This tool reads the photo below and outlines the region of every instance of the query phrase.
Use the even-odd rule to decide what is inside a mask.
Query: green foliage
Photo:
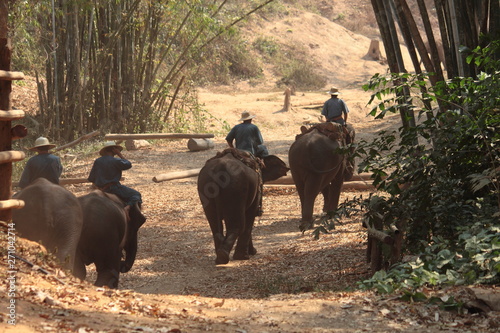
[[[376,75],[364,88],[374,90],[371,101],[381,101],[371,110],[371,115],[377,118],[383,118],[389,113],[399,113],[402,106],[419,113],[419,120],[415,127],[401,127],[398,132],[383,132],[372,142],[360,141],[356,151],[357,157],[361,159],[358,171],[372,173],[373,183],[384,195],[371,197],[366,200],[357,199],[357,204],[366,211],[364,215],[365,223],[381,222],[387,230],[391,224],[398,224],[405,229],[405,253],[418,255],[416,260],[395,265],[388,272],[382,271],[376,273],[372,278],[361,283],[361,288],[372,288],[385,293],[400,289],[414,291],[425,285],[450,285],[500,282],[500,225],[499,221],[500,191],[499,183],[500,173],[500,99],[499,61],[492,56],[500,47],[498,42],[485,49],[475,49],[467,59],[482,71],[476,78],[457,78],[437,85],[420,95],[415,92],[421,92],[427,81],[426,75],[394,74],[387,76]],[[415,107],[430,101],[439,103],[442,108],[435,110]],[[411,96],[396,93],[403,91],[414,92]]]
[[[425,242],[425,250],[414,260],[396,265],[387,272],[382,270],[375,273],[372,278],[359,283],[360,289],[375,289],[381,293],[391,293],[398,290],[414,291],[423,286],[481,284],[496,284],[500,282],[500,226],[477,223],[472,226],[462,229],[459,237],[456,242],[442,238],[436,237],[429,243]],[[449,248],[456,248],[455,252]]]

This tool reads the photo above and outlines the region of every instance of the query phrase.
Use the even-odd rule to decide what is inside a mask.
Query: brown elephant
[[[99,286],[106,286],[117,289],[118,285],[120,272],[124,273],[130,270],[135,260],[137,249],[137,234],[144,221],[139,214],[135,214],[131,209],[129,217],[126,213],[123,202],[115,195],[97,190],[78,198],[83,212],[83,227],[77,251],[77,256],[75,262],[75,275],[83,280],[86,276],[86,265],[95,264],[98,275],[94,285]],[[125,261],[121,261],[123,251],[125,251]]]
[[[44,178],[38,178],[28,186],[14,195],[14,198],[25,201],[25,206],[21,209],[13,211],[13,221],[20,236],[40,243],[46,247],[48,251],[55,254],[56,257],[65,268],[73,271],[76,251],[82,228],[83,221],[81,208],[75,195],[64,188],[51,182]]]
[[[289,149],[289,162],[292,176],[300,199],[302,220],[299,228],[303,231],[313,226],[314,203],[317,196],[321,191],[324,198],[323,212],[329,212],[337,209],[341,190],[344,181],[352,178],[353,166],[348,159],[348,155],[340,152],[341,148],[346,148],[347,144],[354,141],[354,128],[350,125],[345,126],[329,122],[316,125],[307,130],[303,128],[303,133],[297,136],[296,140]]]
[[[283,161],[276,156],[270,155],[261,160],[253,157],[248,153],[232,148],[228,148],[207,161],[205,165],[200,171],[198,178],[198,192],[204,211],[212,232],[215,246],[216,258],[216,264],[225,264],[229,262],[229,256],[234,244],[237,240],[233,260],[248,260],[249,256],[257,253],[252,241],[252,233],[255,217],[261,215],[262,193],[262,184],[268,181],[277,179],[285,175],[289,169]],[[224,236],[224,224],[226,231]]]

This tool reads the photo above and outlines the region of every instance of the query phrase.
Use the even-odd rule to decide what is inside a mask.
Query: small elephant
[[[94,285],[99,286],[107,286],[111,288],[118,288],[119,274],[129,271],[133,265],[137,250],[137,232],[145,221],[132,211],[128,215],[121,200],[115,195],[97,190],[78,198],[83,212],[83,228],[78,247],[75,265],[75,276],[83,280],[86,276],[86,265],[95,264],[98,275]],[[125,261],[121,261],[123,251],[125,251]]]
[[[64,267],[73,271],[76,251],[82,228],[83,220],[81,207],[75,195],[64,188],[51,182],[44,178],[39,178],[12,197],[25,201],[25,206],[18,210],[13,210],[13,221],[20,236],[33,241],[39,242],[46,247],[48,251],[52,252]]]
[[[272,154],[263,158],[263,166],[259,161],[248,154],[233,148],[228,148],[213,158],[207,161],[204,167],[200,171],[198,178],[198,192],[204,211],[212,232],[215,246],[216,258],[216,264],[225,264],[229,262],[229,256],[235,242],[237,242],[233,258],[235,260],[248,260],[249,256],[257,253],[252,241],[252,231],[255,217],[261,214],[262,194],[262,183],[277,179],[285,175],[289,169],[282,160]],[[227,231],[224,237],[224,223]]]
[[[335,123],[323,123],[304,131],[289,148],[289,160],[292,176],[300,199],[302,220],[299,228],[303,231],[313,226],[313,213],[315,200],[320,191],[324,198],[323,212],[336,211],[338,204],[343,182],[351,178],[354,166],[348,159],[348,155],[339,153],[339,148],[347,148],[347,143],[352,143],[354,139],[354,128],[350,125],[345,126]]]

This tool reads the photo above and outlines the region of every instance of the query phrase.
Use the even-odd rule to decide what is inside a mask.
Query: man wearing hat
[[[122,171],[130,169],[132,165],[130,161],[124,158],[121,152],[124,148],[112,141],[107,141],[99,152],[101,156],[95,160],[89,175],[88,180],[93,183],[96,187],[105,192],[111,193],[116,195],[124,202],[127,212],[133,210],[140,215],[143,223],[146,219],[142,214],[141,211],[142,198],[140,193],[136,190],[123,185],[119,182],[122,177]]]
[[[55,184],[59,184],[59,179],[62,173],[63,168],[59,157],[49,153],[49,150],[55,147],[55,145],[50,143],[48,139],[44,137],[40,137],[35,140],[35,145],[31,148],[28,149],[38,153],[29,159],[24,169],[19,182],[19,187],[22,189],[26,187],[38,178],[45,178]]]
[[[349,110],[346,104],[343,100],[338,98],[339,92],[338,88],[332,87],[327,93],[331,95],[331,98],[324,103],[321,115],[322,115],[322,118],[328,122],[335,122],[340,124],[345,125],[347,121]]]
[[[226,137],[226,140],[230,148],[235,148],[249,152],[257,157],[264,157],[268,155],[267,147],[263,143],[263,139],[260,130],[256,125],[252,124],[252,119],[256,116],[250,114],[249,111],[243,111],[239,120],[243,122],[233,127]],[[235,146],[233,143],[235,140]]]

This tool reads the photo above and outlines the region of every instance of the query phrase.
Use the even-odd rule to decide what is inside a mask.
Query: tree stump
[[[368,52],[365,57],[368,58],[375,60],[379,60],[381,59],[380,44],[379,40],[371,40],[370,46]]]
[[[290,111],[291,107],[291,98],[292,90],[288,87],[287,87],[284,93],[285,97],[284,100],[284,104],[283,111],[287,111],[286,112]]]

